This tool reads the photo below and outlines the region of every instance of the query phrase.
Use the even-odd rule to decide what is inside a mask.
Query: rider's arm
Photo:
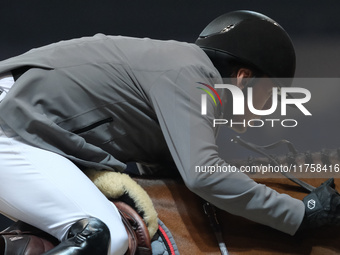
[[[215,104],[208,100],[207,109],[207,115],[201,116],[201,98],[202,90],[197,89],[197,82],[213,83],[195,67],[183,68],[174,80],[172,73],[155,84],[150,92],[151,100],[172,156],[180,173],[188,188],[201,197],[218,207],[232,213],[290,234],[294,234],[300,225],[303,218],[305,209],[303,202],[284,194],[280,194],[272,189],[257,183],[244,174],[239,172],[226,171],[212,173],[206,169],[217,166],[221,169],[228,169],[228,164],[219,157],[215,140],[216,135],[212,120],[219,117]]]

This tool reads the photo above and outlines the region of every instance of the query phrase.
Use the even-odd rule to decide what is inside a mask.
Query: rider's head
[[[296,61],[294,47],[289,36],[280,25],[270,18],[262,14],[250,11],[234,11],[220,16],[212,21],[201,33],[195,43],[204,50],[220,73],[223,78],[230,79],[228,81],[242,89],[248,86],[253,86],[254,97],[253,98],[254,107],[260,110],[267,106],[267,102],[271,97],[263,94],[271,91],[271,88],[275,86],[290,86],[295,70]],[[261,85],[258,78],[255,83],[253,77],[260,78],[269,77],[272,84]],[[257,116],[251,114],[247,108],[245,114],[242,118],[248,120]],[[255,89],[264,91],[256,93]],[[260,95],[255,98],[255,94]]]

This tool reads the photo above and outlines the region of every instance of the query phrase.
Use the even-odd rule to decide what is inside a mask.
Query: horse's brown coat
[[[160,218],[172,233],[179,249],[181,255],[191,254],[220,254],[216,239],[209,225],[208,220],[202,209],[203,201],[195,195],[189,191],[181,181],[172,179],[164,179],[160,180],[150,179],[136,179],[137,182],[145,189],[152,199]],[[308,254],[319,255],[330,254],[340,254],[340,229],[335,228],[324,230],[317,230],[293,236],[288,235],[267,227],[227,213],[222,211],[218,211],[218,217],[223,229],[225,241],[230,254],[241,255],[257,254],[266,255],[286,255],[290,254],[303,255]],[[258,179],[257,181],[263,183],[279,192],[286,193],[301,200],[306,194],[302,189],[287,179],[283,178],[275,179]],[[314,186],[318,186],[326,179],[306,179],[306,181]],[[340,179],[335,179],[336,185],[340,188]]]

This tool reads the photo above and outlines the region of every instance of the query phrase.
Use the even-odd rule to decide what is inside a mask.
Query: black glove
[[[334,179],[332,178],[322,184],[303,199],[305,206],[305,215],[302,223],[299,230],[311,229],[326,226],[340,226],[340,195],[334,188]]]

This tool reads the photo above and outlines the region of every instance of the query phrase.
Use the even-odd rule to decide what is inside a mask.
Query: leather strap
[[[146,225],[141,216],[131,207],[125,203],[120,201],[112,201],[115,205],[120,213],[122,217],[123,222],[129,237],[129,246],[128,250],[124,255],[135,255],[133,254],[142,255],[152,255],[151,246],[151,239]]]

